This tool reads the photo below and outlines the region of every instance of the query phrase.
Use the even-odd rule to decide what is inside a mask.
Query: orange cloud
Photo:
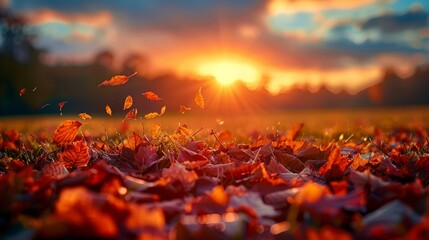
[[[300,1],[294,0],[271,0],[267,7],[269,15],[275,15],[284,13],[307,12],[315,12],[323,10],[332,9],[350,9],[367,5],[378,1],[376,0],[355,0],[351,1],[325,0],[298,0]]]
[[[104,27],[109,26],[112,22],[112,16],[110,12],[106,11],[102,11],[94,13],[82,14],[78,13],[70,14],[66,14],[59,12],[47,9],[42,9],[44,10],[35,11],[26,15],[31,23],[36,25],[40,24],[44,24],[52,22],[61,22],[67,24],[84,24],[91,27]]]

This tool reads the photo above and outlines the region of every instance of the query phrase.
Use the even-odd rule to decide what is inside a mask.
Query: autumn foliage
[[[83,130],[93,121],[91,114],[81,113],[75,117],[88,121],[65,120],[53,131],[32,133],[19,129],[0,129],[0,237],[16,239],[289,239],[429,239],[429,144],[425,127],[384,129],[373,128],[366,137],[349,137],[331,141],[303,133],[304,124],[298,124],[271,134],[264,134],[255,129],[253,133],[240,134],[227,129],[196,131],[181,123],[175,130],[164,130],[159,123],[148,129],[142,124],[143,131],[122,131],[114,135],[105,134],[93,135]],[[122,116],[123,122],[139,118],[138,112],[145,112],[139,120],[144,123],[150,119],[162,117],[167,112],[167,106],[162,106],[158,112],[146,112],[133,106],[133,99],[130,95],[125,98]],[[115,86],[125,84],[131,76],[118,75],[101,83],[100,86]],[[203,111],[207,100],[199,87],[194,98],[194,104]],[[156,93],[148,91],[142,95],[150,101],[163,101]],[[175,111],[183,114],[192,109],[181,104]],[[104,108],[107,115],[113,115],[112,110],[107,103]],[[61,110],[66,102],[62,101],[58,105]]]

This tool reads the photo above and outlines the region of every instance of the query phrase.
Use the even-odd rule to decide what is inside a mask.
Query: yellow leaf
[[[106,113],[111,116],[112,116],[112,111],[109,105],[107,104],[106,103],[105,109]]]
[[[160,116],[157,112],[153,112],[148,114],[147,113],[144,117],[147,119],[150,119]]]
[[[82,120],[91,119],[93,118],[88,114],[86,113],[80,113],[79,116]]]
[[[133,104],[133,98],[129,95],[128,95],[125,100],[124,103],[123,111],[124,110],[129,109]]]
[[[165,113],[166,109],[166,106],[163,106],[161,109],[159,116],[161,116]]]
[[[200,87],[196,95],[195,96],[195,102],[197,106],[203,109],[204,109],[205,104],[204,99],[201,92],[201,87]]]

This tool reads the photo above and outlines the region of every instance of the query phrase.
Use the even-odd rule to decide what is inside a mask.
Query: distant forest
[[[64,114],[73,114],[84,112],[91,114],[104,114],[104,105],[109,104],[117,112],[122,112],[122,107],[125,97],[129,95],[134,96],[135,106],[145,112],[158,111],[164,104],[174,112],[181,105],[191,105],[196,91],[201,87],[207,102],[207,109],[214,114],[230,114],[235,112],[239,109],[243,111],[254,111],[256,107],[268,110],[325,108],[343,108],[391,106],[429,105],[429,66],[417,66],[413,75],[405,79],[398,77],[392,69],[386,69],[384,76],[379,83],[364,90],[355,95],[351,95],[345,92],[333,93],[323,87],[314,93],[305,89],[295,88],[275,96],[271,95],[264,87],[254,90],[249,90],[242,82],[237,82],[233,88],[235,98],[225,97],[218,91],[213,79],[199,79],[178,77],[171,73],[148,77],[141,72],[124,85],[113,87],[98,87],[99,83],[117,74],[129,75],[133,73],[142,62],[147,61],[145,56],[136,54],[128,56],[123,62],[119,71],[113,72],[112,67],[115,60],[114,54],[108,50],[101,51],[95,55],[92,62],[84,65],[46,65],[43,60],[49,52],[35,47],[34,42],[37,36],[26,33],[26,21],[22,18],[0,10],[0,29],[1,33],[0,60],[0,116],[38,114],[59,114],[58,103],[64,101],[68,102],[64,107]],[[140,94],[147,91],[152,91],[164,98],[162,102],[150,103]],[[19,91],[24,88],[26,92],[20,96]]]

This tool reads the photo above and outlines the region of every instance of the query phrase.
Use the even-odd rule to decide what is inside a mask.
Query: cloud
[[[410,10],[402,14],[396,14],[392,13],[379,16],[369,19],[362,24],[362,30],[370,30],[372,29],[380,31],[384,33],[395,33],[410,30],[416,31],[416,30],[429,27],[429,15],[427,11],[421,10]]]
[[[326,0],[271,0],[268,5],[268,11],[270,15],[287,14],[299,12],[316,12],[324,10],[333,9],[351,9],[367,5],[378,2],[384,2],[379,0],[358,0],[348,1]]]
[[[33,11],[26,14],[26,16],[32,25],[37,25],[44,24],[52,22],[60,22],[66,24],[83,24],[92,27],[105,27],[109,26],[112,22],[112,16],[110,12],[106,11],[101,11],[88,14],[83,13],[78,13],[68,14],[53,10],[49,9],[40,9],[42,10]]]

